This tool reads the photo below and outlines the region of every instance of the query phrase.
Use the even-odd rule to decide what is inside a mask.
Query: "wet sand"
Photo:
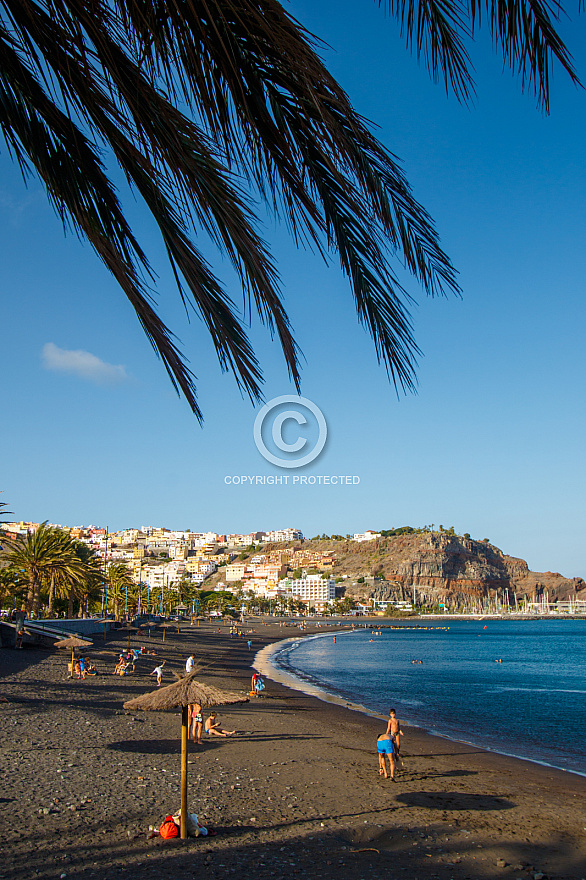
[[[179,807],[179,713],[126,712],[122,702],[154,688],[154,658],[140,658],[135,675],[124,678],[106,674],[81,682],[66,679],[67,655],[38,649],[0,650],[0,694],[9,701],[0,703],[2,790],[0,794],[1,838],[0,878],[192,878],[205,873],[207,878],[251,877],[258,878],[321,877],[333,880],[367,880],[386,876],[436,880],[500,878],[586,878],[586,779],[431,736],[410,726],[402,743],[405,759],[396,784],[380,778],[374,740],[384,727],[380,721],[270,682],[265,696],[242,705],[217,709],[222,725],[239,733],[229,739],[210,739],[189,752],[189,806],[217,835],[188,841],[148,839],[148,828]],[[226,626],[187,627],[143,640],[167,660],[163,684],[170,684],[192,650],[204,668],[198,677],[216,686],[244,692],[249,689],[253,654],[271,641],[297,634],[296,630],[254,624],[253,652],[248,652],[246,639],[230,639]],[[92,655],[100,671],[111,674],[117,651],[127,646],[126,636],[97,638]]]

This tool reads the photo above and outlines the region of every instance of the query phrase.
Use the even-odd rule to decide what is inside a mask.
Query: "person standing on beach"
[[[377,749],[379,765],[379,774],[385,778],[389,778],[387,772],[385,756],[389,758],[390,777],[393,782],[396,782],[395,773],[394,746],[392,737],[389,733],[385,733],[377,738]]]
[[[203,722],[202,706],[198,702],[189,706],[189,716],[191,720],[191,727],[187,734],[191,733],[194,744],[202,744]]]
[[[186,662],[185,667],[186,674],[188,674],[194,671],[195,665],[195,655],[191,654],[188,658]]]
[[[163,673],[163,668],[165,664],[166,660],[163,660],[160,665],[155,668],[149,675],[156,675],[157,681],[157,687],[161,686],[162,677]]]
[[[404,735],[400,727],[400,722],[396,717],[395,709],[390,709],[390,716],[386,733],[392,736],[394,741],[396,755],[399,756],[400,748],[400,736]]]

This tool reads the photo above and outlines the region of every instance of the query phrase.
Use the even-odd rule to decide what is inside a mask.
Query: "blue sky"
[[[473,49],[478,95],[469,109],[448,98],[406,51],[396,28],[372,3],[307,2],[290,5],[291,12],[331,46],[325,59],[362,114],[377,123],[380,140],[401,158],[417,197],[433,215],[444,245],[460,272],[463,299],[429,300],[408,280],[407,285],[419,302],[413,313],[416,338],[422,351],[418,395],[396,396],[355,313],[350,289],[333,261],[328,267],[315,255],[297,251],[283,229],[267,221],[264,231],[279,262],[286,304],[306,360],[301,393],[321,407],[328,424],[328,441],[322,456],[299,472],[304,475],[357,474],[361,483],[347,486],[226,485],[225,476],[285,474],[262,458],[252,440],[256,410],[221,370],[199,320],[187,324],[158,240],[141,205],[127,199],[128,212],[158,272],[160,310],[181,339],[197,377],[205,424],[201,430],[184,402],[178,399],[121,292],[88,247],[63,231],[36,179],[25,186],[3,147],[0,153],[0,193],[3,381],[0,386],[2,421],[1,496],[18,518],[118,527],[147,524],[230,532],[298,526],[308,535],[440,523],[494,542],[506,552],[526,558],[531,568],[586,576],[584,491],[585,269],[585,96],[558,70],[553,79],[551,116],[543,116],[482,38]],[[265,369],[265,399],[294,393],[276,345],[255,322],[250,332]],[[579,71],[586,77],[584,20],[566,26]],[[239,294],[225,261],[209,252],[237,300]]]

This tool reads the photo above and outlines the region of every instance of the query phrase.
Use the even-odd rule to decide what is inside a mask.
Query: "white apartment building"
[[[335,597],[335,581],[333,577],[325,578],[320,574],[308,575],[298,579],[285,579],[281,581],[280,586],[293,594],[296,598],[300,599],[308,604],[326,604],[334,601]]]
[[[171,562],[163,565],[149,566],[143,566],[140,573],[142,578],[142,581],[152,588],[165,587],[180,580],[185,573],[185,564],[178,562]]]
[[[225,572],[226,583],[242,580],[244,576],[247,566],[245,563],[234,563],[232,564],[226,565]]]
[[[260,541],[264,541],[267,537],[264,532],[253,532],[255,533],[241,534],[230,534],[226,536],[226,543],[228,547],[247,547],[254,543],[258,543]]]
[[[177,540],[169,546],[169,555],[171,559],[182,560],[187,559],[188,553],[188,545],[186,541],[182,540]]]
[[[117,541],[123,544],[135,544],[138,540],[139,537],[143,537],[142,533],[137,529],[128,528],[120,531],[116,533],[116,541]]]
[[[150,566],[147,568],[143,568],[141,572],[142,581],[148,585],[151,589],[155,589],[163,587],[166,585],[164,566]]]
[[[266,536],[266,540],[269,542],[289,542],[304,539],[301,530],[293,528],[286,528],[286,529],[271,531]]]
[[[121,562],[128,562],[132,561],[134,557],[133,550],[125,549],[116,547],[108,554],[109,558]]]
[[[365,533],[359,534],[360,533],[354,534],[352,539],[356,542],[363,542],[373,540],[381,537],[381,534],[375,532],[371,530],[367,530]]]
[[[190,538],[190,546],[194,549],[199,549],[207,545],[215,547],[217,545],[219,536],[217,533],[208,532],[206,533],[191,533]]]
[[[202,580],[210,574],[215,571],[217,567],[215,562],[208,559],[198,558],[186,560],[185,565],[186,570],[192,577],[195,575],[200,576]]]

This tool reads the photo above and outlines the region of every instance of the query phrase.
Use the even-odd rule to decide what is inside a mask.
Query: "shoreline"
[[[0,877],[24,880],[111,880],[118,876],[131,880],[190,880],[201,873],[211,880],[229,880],[249,873],[257,880],[378,880],[383,875],[438,880],[533,880],[535,872],[557,880],[584,878],[586,794],[582,777],[514,758],[504,757],[408,727],[402,746],[405,761],[396,785],[378,777],[375,744],[382,720],[270,681],[264,696],[243,705],[218,709],[222,724],[239,734],[189,749],[189,807],[218,836],[177,841],[148,840],[148,829],[177,808],[179,792],[179,713],[124,711],[124,700],[153,689],[154,658],[140,659],[136,674],[123,679],[110,675],[117,651],[127,646],[127,634],[117,632],[95,642],[93,654],[103,676],[82,682],[65,679],[66,656],[38,649],[0,651],[0,693],[9,701],[0,703],[1,759],[6,771],[5,798],[0,799],[5,854]],[[242,639],[230,638],[225,624],[196,626],[143,640],[167,660],[163,685],[171,683],[170,670],[181,671],[190,652],[204,665],[200,678],[219,688],[248,692],[252,665],[257,652],[286,638],[292,631],[256,620],[245,624],[256,631]],[[248,652],[246,638],[252,638],[253,650]]]
[[[331,633],[313,633],[286,638],[281,641],[272,642],[260,651],[254,658],[253,665],[263,676],[282,685],[296,690],[329,704],[333,704],[385,722],[388,718],[383,714],[360,703],[353,702],[334,692],[328,690],[327,685],[305,679],[280,665],[273,657],[287,644],[305,639],[314,639],[328,637]],[[540,759],[519,755],[496,748],[490,748],[481,743],[442,733],[420,724],[415,724],[407,720],[402,723],[410,729],[417,729],[424,733],[459,744],[473,747],[494,754],[581,777],[586,779],[586,771],[562,767]]]

